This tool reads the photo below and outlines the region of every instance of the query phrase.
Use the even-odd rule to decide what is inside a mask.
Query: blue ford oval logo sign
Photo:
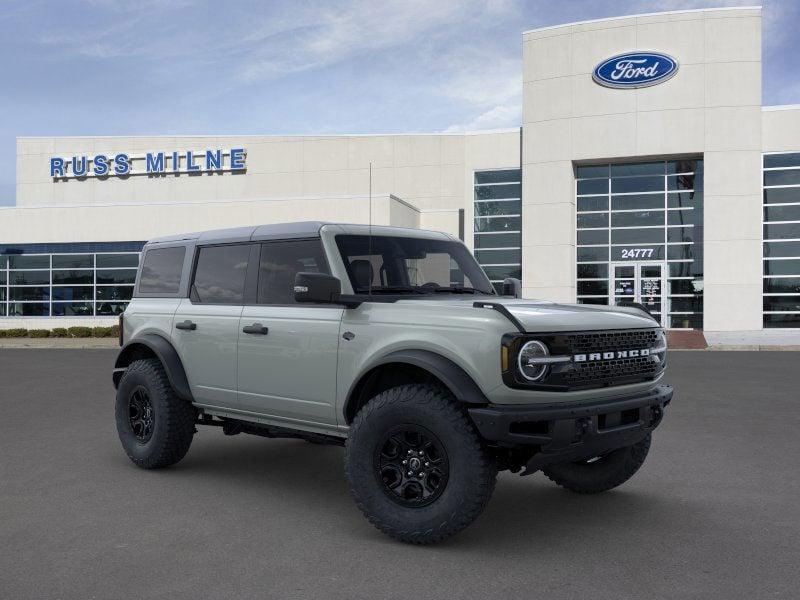
[[[603,86],[614,88],[639,88],[655,85],[664,81],[675,75],[678,69],[678,64],[676,60],[666,54],[650,52],[632,52],[614,56],[601,63],[594,69],[593,76],[594,81]]]

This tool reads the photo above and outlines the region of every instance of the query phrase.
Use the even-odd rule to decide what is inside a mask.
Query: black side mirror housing
[[[511,296],[515,298],[522,298],[522,288],[521,281],[517,278],[504,278],[502,285],[502,291],[504,296]]]
[[[295,277],[294,290],[295,301],[299,303],[309,303],[336,304],[340,303],[341,291],[341,283],[339,279],[333,276],[324,273],[304,272],[298,272]]]

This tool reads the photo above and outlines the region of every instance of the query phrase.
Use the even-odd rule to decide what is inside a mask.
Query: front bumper
[[[590,402],[538,405],[495,405],[478,408],[467,408],[472,420],[483,438],[502,447],[524,447],[533,452],[532,457],[526,462],[524,474],[529,474],[549,464],[591,458],[618,448],[634,444],[646,437],[661,421],[665,406],[672,400],[673,388],[667,385],[660,385],[645,393]]]

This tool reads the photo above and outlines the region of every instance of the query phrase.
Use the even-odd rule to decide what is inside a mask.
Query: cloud
[[[449,126],[443,132],[450,133],[496,129],[502,129],[519,126],[521,123],[521,107],[519,103],[513,103],[511,104],[495,106],[490,109],[480,114],[469,122]]]

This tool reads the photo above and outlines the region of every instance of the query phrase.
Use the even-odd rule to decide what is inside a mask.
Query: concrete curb
[[[0,349],[19,349],[23,348],[42,349],[84,349],[115,348],[119,347],[117,338],[0,338]]]

